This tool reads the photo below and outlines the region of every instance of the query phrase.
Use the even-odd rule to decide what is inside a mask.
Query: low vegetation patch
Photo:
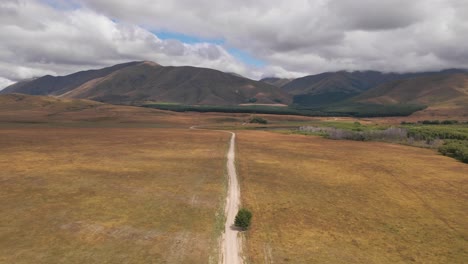
[[[249,113],[266,114],[289,115],[316,116],[340,116],[371,117],[402,116],[407,116],[417,111],[424,109],[426,106],[416,105],[389,105],[367,104],[358,104],[358,103],[333,106],[302,107],[298,105],[292,105],[288,107],[269,106],[263,105],[237,106],[196,105],[176,105],[155,103],[153,104],[144,104],[143,107],[146,107],[179,112],[212,112],[235,113]]]
[[[441,120],[443,121],[437,120],[424,120],[422,121],[418,121],[417,124],[432,125],[440,125],[438,124],[446,125],[457,124],[460,122],[457,120]],[[403,121],[400,123],[403,125],[411,125],[416,123]]]
[[[465,163],[468,163],[468,141],[466,140],[450,140],[443,143],[445,144],[440,147],[439,148],[439,152],[440,152],[445,155],[453,157]]]
[[[417,123],[419,124],[412,123],[410,124],[406,123],[399,127],[364,126],[357,122],[353,123],[345,122],[322,122],[315,126],[304,126],[300,127],[297,133],[302,134],[320,135],[330,139],[341,140],[339,139],[362,141],[382,141],[400,143],[423,147],[437,148],[442,154],[456,158],[467,164],[468,148],[468,125],[459,123],[450,119],[450,122],[438,121],[436,125],[435,122]]]
[[[249,123],[265,124],[269,123],[268,122],[267,120],[263,118],[258,116],[256,116],[252,117],[249,121]]]
[[[353,103],[344,103],[334,106],[327,106],[322,108],[321,110],[328,113],[332,113],[345,115],[357,117],[375,117],[398,116],[408,116],[415,112],[425,109],[428,106],[413,104],[397,104],[387,105],[375,104]]]
[[[407,130],[403,128],[393,127],[388,128],[384,130],[376,130],[356,131],[341,129],[330,127],[322,127],[304,126],[299,128],[300,132],[310,133],[314,133],[325,136],[326,138],[335,139],[341,139],[361,141],[381,140],[382,141],[402,141],[407,139],[408,135]]]

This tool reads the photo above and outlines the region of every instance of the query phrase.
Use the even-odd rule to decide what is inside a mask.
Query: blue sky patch
[[[210,43],[220,45],[224,44],[224,40],[220,39],[211,39],[201,38],[193,36],[183,34],[164,31],[160,32],[153,32],[157,37],[164,40],[167,39],[175,39],[187,44],[204,43]]]
[[[225,41],[222,39],[211,39],[201,38],[184,34],[164,31],[160,32],[153,32],[157,37],[163,40],[168,39],[175,39],[187,44],[204,43],[209,43],[224,46]],[[226,50],[233,56],[244,63],[251,66],[260,67],[267,65],[264,61],[260,60],[241,50],[236,48],[227,48]]]
[[[266,65],[267,64],[263,61],[252,56],[246,52],[243,51],[239,49],[233,48],[229,48],[228,51],[229,53],[241,61],[248,65],[254,66],[257,67],[262,67]]]
[[[75,10],[81,8],[81,5],[77,2],[73,0],[41,0],[39,1],[57,10]]]

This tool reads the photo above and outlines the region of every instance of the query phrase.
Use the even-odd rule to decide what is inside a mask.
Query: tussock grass
[[[0,263],[208,263],[213,248],[217,247],[219,232],[215,232],[217,223],[216,212],[220,211],[220,201],[224,196],[224,171],[227,134],[217,132],[168,129],[54,128],[0,129],[0,199]]]
[[[247,236],[246,248],[250,263],[462,263],[468,259],[468,226],[465,221],[468,217],[467,166],[432,150],[377,142],[332,141],[313,136],[291,135],[257,131],[238,131],[238,165],[241,184],[243,206],[250,208],[256,217]]]

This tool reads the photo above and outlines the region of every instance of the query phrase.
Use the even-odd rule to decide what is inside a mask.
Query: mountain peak
[[[161,66],[161,65],[152,61],[142,61],[141,64],[152,66],[157,67]]]

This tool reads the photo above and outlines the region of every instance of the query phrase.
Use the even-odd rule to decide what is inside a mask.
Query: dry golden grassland
[[[217,239],[224,220],[217,212],[222,212],[225,194],[225,157],[229,135],[225,133],[171,129],[55,128],[0,129],[0,263],[166,263],[208,263],[210,255],[217,262]]]
[[[393,144],[370,142],[336,141],[313,136],[289,135],[258,131],[239,131],[237,143],[237,157],[243,205],[253,212],[253,222],[251,230],[246,233],[245,249],[250,263],[465,263],[468,259],[468,166],[451,158],[442,156],[431,150]]]

